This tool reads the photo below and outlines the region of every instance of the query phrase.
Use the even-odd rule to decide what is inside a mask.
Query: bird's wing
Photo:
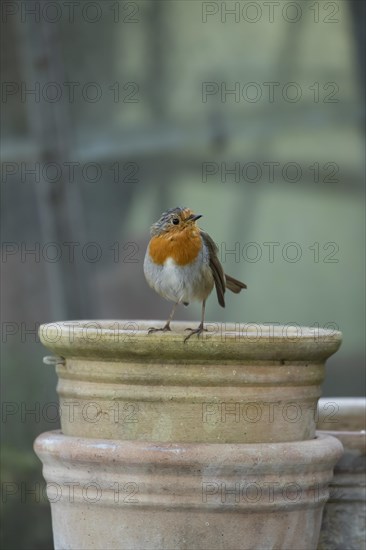
[[[223,307],[225,307],[224,293],[226,288],[224,271],[219,260],[217,256],[218,248],[215,243],[212,239],[208,234],[201,230],[201,234],[202,238],[208,249],[209,253],[209,265],[212,271],[213,275],[219,304]]]

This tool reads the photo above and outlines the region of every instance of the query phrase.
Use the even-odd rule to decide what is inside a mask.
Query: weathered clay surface
[[[334,471],[334,477],[330,485],[330,497],[325,507],[319,543],[319,550],[345,549],[350,550],[364,550],[366,546],[366,416],[366,398],[324,398],[319,400],[319,416],[318,425],[321,430],[318,434],[329,434],[337,437],[344,447],[344,453],[336,465]]]
[[[260,444],[180,444],[164,443],[156,444],[138,441],[95,440],[64,436],[59,432],[50,432],[40,436],[35,443],[35,449],[43,464],[43,473],[48,485],[47,492],[51,503],[55,550],[93,549],[164,550],[257,550],[312,550],[317,546],[323,505],[328,495],[327,487],[332,475],[332,469],[342,453],[342,446],[336,438],[321,436],[314,440],[292,443]]]
[[[173,332],[148,334],[148,327],[161,325],[161,322],[131,321],[77,321],[41,325],[40,335],[43,345],[67,360],[57,366],[62,431],[67,435],[128,440],[145,440],[165,442],[200,442],[245,443],[311,440],[315,434],[316,408],[324,375],[324,361],[337,350],[341,341],[340,332],[298,327],[234,324],[207,324],[208,331],[199,339],[193,337],[184,345],[186,323],[172,323]]]

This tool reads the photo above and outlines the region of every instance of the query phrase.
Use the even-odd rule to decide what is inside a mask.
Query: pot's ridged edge
[[[183,342],[186,328],[192,323],[172,322],[172,332],[147,335],[147,329],[162,322],[132,321],[72,321],[40,325],[39,331],[41,342],[56,354],[66,357],[107,358],[114,360],[121,358],[139,361],[183,361],[200,360],[211,361],[252,359],[256,361],[265,360],[324,360],[336,352],[341,343],[341,332],[307,327],[298,327],[294,330],[286,326],[269,325],[221,324],[212,324],[219,330],[206,332],[199,338],[191,338],[187,343]]]
[[[85,501],[85,487],[96,486],[98,499],[94,503],[100,506],[134,506],[140,509],[201,509],[217,511],[268,512],[301,508],[321,507],[328,497],[328,484],[332,476],[332,467],[342,453],[342,445],[333,437],[322,437],[306,442],[248,445],[186,444],[182,445],[172,444],[153,445],[145,442],[125,442],[76,438],[64,436],[58,432],[49,432],[39,437],[35,443],[35,451],[44,463],[43,473],[48,484],[48,496],[52,502],[68,503],[70,496],[66,489],[73,485],[73,503]],[[131,498],[116,501],[116,489],[120,498],[121,487]],[[257,500],[248,495],[255,487]]]
[[[188,386],[218,386],[222,388],[232,386],[259,387],[289,385],[297,386],[318,385],[324,380],[324,363],[302,362],[289,362],[284,365],[277,362],[254,362],[250,363],[242,361],[238,364],[218,363],[202,364],[192,363],[188,364],[184,363],[168,364],[146,364],[130,362],[104,361],[93,362],[89,360],[71,358],[66,364],[57,364],[56,369],[58,376],[72,385],[75,380],[91,383],[102,384],[154,385],[175,386],[183,385]]]
[[[57,387],[59,396],[71,399],[73,398],[86,399],[95,398],[109,400],[130,400],[133,394],[136,401],[165,402],[186,402],[203,403],[219,401],[215,397],[215,388],[221,387],[220,399],[225,398],[232,401],[246,396],[249,402],[250,394],[253,402],[259,398],[266,399],[284,399],[282,386],[277,390],[270,385],[235,385],[223,387],[218,385],[191,384],[183,385],[156,385],[132,384],[126,385],[119,383],[109,384],[85,382],[82,388],[77,388],[68,380],[61,379]],[[306,400],[310,401],[320,396],[319,384],[315,383],[307,385],[286,384],[294,389],[291,398],[286,395],[287,401]],[[186,394],[189,387],[189,395]]]
[[[65,436],[59,430],[42,434],[35,440],[35,448],[37,455],[41,456],[61,454],[67,460],[82,461],[86,460],[98,463],[102,460],[109,462],[119,461],[129,463],[151,463],[161,459],[172,465],[180,464],[205,463],[209,464],[213,461],[229,468],[242,465],[244,460],[258,464],[258,457],[266,450],[270,450],[269,457],[266,461],[260,460],[259,464],[273,464],[280,456],[286,458],[286,463],[296,465],[302,460],[302,465],[309,464],[315,464],[325,455],[330,462],[335,461],[343,455],[343,447],[340,441],[331,436],[320,434],[316,439],[304,441],[279,443],[234,444],[206,443],[186,443],[182,444],[174,443],[154,443],[143,441],[124,441],[105,439],[95,439]],[[199,446],[199,455],[196,454]]]

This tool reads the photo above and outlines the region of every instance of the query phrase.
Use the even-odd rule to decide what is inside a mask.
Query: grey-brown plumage
[[[225,274],[217,255],[218,253],[218,247],[209,235],[205,232],[201,230],[200,233],[209,251],[209,264],[213,274],[217,296],[219,304],[223,307],[225,307],[225,303],[224,296],[226,288],[227,288],[234,293],[240,293],[241,289],[246,289],[247,285],[232,277]]]

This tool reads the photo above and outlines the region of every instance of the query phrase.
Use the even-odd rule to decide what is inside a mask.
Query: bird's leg
[[[205,300],[203,300],[202,305],[202,314],[201,321],[197,329],[185,329],[191,331],[189,335],[185,337],[184,342],[185,343],[193,334],[197,334],[197,338],[203,331],[208,331],[204,327],[205,304]]]
[[[153,332],[162,331],[171,331],[170,324],[174,315],[176,307],[177,307],[178,303],[175,303],[172,310],[170,315],[164,327],[160,328],[150,328],[148,331],[149,334]]]

